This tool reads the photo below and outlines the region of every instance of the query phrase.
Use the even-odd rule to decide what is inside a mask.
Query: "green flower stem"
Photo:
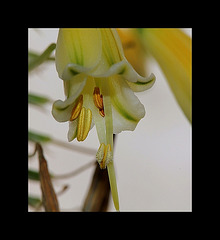
[[[108,173],[109,179],[111,190],[113,200],[114,204],[116,210],[119,211],[119,204],[118,193],[116,180],[114,166],[113,161],[111,161],[107,166]]]

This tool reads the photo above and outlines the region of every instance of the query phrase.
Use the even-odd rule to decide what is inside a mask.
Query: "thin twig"
[[[53,179],[61,179],[73,177],[85,170],[92,166],[96,164],[96,161],[91,161],[93,162],[90,162],[75,170],[69,173],[56,175],[53,174]]]
[[[67,143],[56,139],[52,139],[50,143],[51,143],[58,146],[63,147],[67,149],[79,152],[85,154],[89,155],[93,155],[93,157],[96,153],[96,150],[94,149],[89,148],[80,146],[78,146],[70,144]]]

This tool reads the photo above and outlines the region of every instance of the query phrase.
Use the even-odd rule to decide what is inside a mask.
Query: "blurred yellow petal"
[[[141,29],[138,31],[145,47],[147,51],[149,51],[157,61],[165,75],[170,86],[178,102],[184,113],[190,122],[192,121],[192,111],[191,107],[192,103],[192,93],[191,89],[192,81],[192,43],[191,38],[179,29],[171,28],[147,28],[145,29]]]
[[[146,61],[146,55],[143,51],[139,38],[134,34],[134,29],[130,28],[118,28],[117,30],[121,40],[124,52],[124,54],[129,63],[130,63],[137,72],[138,74],[143,76],[147,75],[146,72],[146,65],[145,67]]]

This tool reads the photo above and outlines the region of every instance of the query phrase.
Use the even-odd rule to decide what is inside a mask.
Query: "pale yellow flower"
[[[91,128],[95,125],[100,143],[96,158],[101,168],[107,168],[109,177],[112,195],[116,210],[119,210],[119,203],[113,161],[113,135],[122,131],[129,130],[133,131],[140,120],[145,114],[145,110],[143,106],[135,95],[133,91],[143,91],[148,89],[155,83],[155,76],[152,74],[147,78],[140,76],[126,59],[124,55],[122,45],[116,29],[60,29],[58,37],[55,57],[56,63],[56,68],[59,76],[63,81],[66,98],[64,101],[60,100],[55,101],[53,105],[52,113],[55,119],[59,122],[69,122],[68,140],[71,141],[76,138],[79,141],[84,141],[88,135]]]

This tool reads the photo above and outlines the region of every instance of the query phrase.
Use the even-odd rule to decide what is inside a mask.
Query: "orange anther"
[[[94,88],[93,96],[93,100],[95,105],[99,110],[100,115],[103,117],[105,116],[104,111],[103,96],[104,95],[100,94],[100,89],[97,87]]]

